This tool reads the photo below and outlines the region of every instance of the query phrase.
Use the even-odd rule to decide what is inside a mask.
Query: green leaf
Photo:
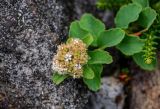
[[[73,38],[69,37],[66,42],[67,43],[69,43],[73,40],[71,39]]]
[[[136,21],[137,20],[142,9],[142,8],[139,4],[135,4],[133,3],[131,4],[125,5],[121,7],[116,16],[115,21],[116,27],[125,28],[125,29],[129,27],[127,26],[132,22]]]
[[[133,55],[134,54],[142,51],[144,44],[144,40],[143,40],[136,36],[125,36],[125,37],[120,44],[117,45],[117,47],[123,54],[128,55]]]
[[[149,1],[147,0],[132,0],[133,3],[137,3],[141,5],[143,8],[148,7],[149,7]]]
[[[90,33],[86,35],[85,36],[82,40],[88,47],[94,40],[93,37]]]
[[[157,60],[155,59],[153,60],[151,64],[146,64],[143,57],[144,53],[140,52],[140,53],[135,54],[134,53],[133,58],[137,65],[139,65],[142,69],[151,71],[154,70],[155,70],[157,64]]]
[[[114,46],[120,43],[124,37],[125,35],[125,33],[122,29],[118,28],[114,28],[116,29],[112,29],[101,32],[100,37],[98,39],[98,45],[102,47],[109,47]]]
[[[87,79],[93,79],[94,77],[94,72],[91,67],[90,67],[87,65],[86,64],[83,68],[83,77]]]
[[[98,45],[97,44],[97,38],[101,32],[105,30],[105,26],[100,20],[95,18],[95,17],[90,14],[84,14],[81,18],[79,23],[81,28],[87,31],[93,35],[94,40],[92,44],[94,46]]]
[[[62,82],[67,78],[70,76],[66,75],[61,75],[57,73],[55,73],[54,75],[53,73],[52,80],[56,85],[58,85]]]
[[[89,79],[83,78],[84,83],[87,85],[90,90],[94,91],[98,91],[100,89],[101,81],[101,73],[103,69],[103,66],[101,65],[90,65],[90,66],[93,70],[95,74],[94,78],[93,79]]]
[[[153,23],[156,18],[157,14],[155,10],[154,10],[149,7],[148,7],[144,9],[141,13],[139,17],[138,22],[141,26],[145,28],[149,28]]]
[[[89,61],[88,59],[88,64],[108,64],[112,63],[113,60],[111,55],[107,52],[102,50],[94,50],[96,51],[92,51],[88,52],[88,54],[90,57]]]
[[[69,33],[69,37],[76,38],[80,38],[81,39],[85,37],[88,33],[88,32],[81,28],[80,29],[79,22],[80,21],[75,20],[77,21],[72,22],[70,26]]]

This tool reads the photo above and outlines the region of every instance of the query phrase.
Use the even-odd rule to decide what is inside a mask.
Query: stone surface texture
[[[92,94],[92,95],[88,104],[88,105],[87,109],[123,109],[125,99],[125,95],[123,90],[124,84],[115,78],[113,77],[104,77],[102,80],[102,85],[100,91],[97,92]]]
[[[51,66],[53,55],[55,53],[57,45],[65,39],[68,33],[67,28],[69,24],[69,15],[66,14],[67,7],[65,1],[61,0],[0,0],[0,92],[5,94],[7,98],[1,107],[1,108],[8,109],[10,108],[15,109],[81,109],[87,101],[88,91],[83,86],[81,82],[71,79],[66,81],[59,86],[54,85],[51,80],[52,71]]]

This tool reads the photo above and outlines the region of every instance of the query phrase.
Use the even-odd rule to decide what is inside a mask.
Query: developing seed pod
[[[154,60],[156,55],[156,50],[155,52],[156,48],[155,45],[157,45],[156,41],[155,43],[155,38],[156,38],[153,34],[153,33],[149,34],[146,34],[146,38],[145,45],[143,49],[144,55],[143,55],[145,63],[147,64],[151,64],[153,60]]]
[[[66,44],[62,44],[58,46],[57,53],[54,57],[53,59],[52,68],[53,70],[58,72],[60,74],[67,74],[73,77],[74,78],[79,78],[83,76],[83,71],[82,66],[86,64],[88,60],[87,47],[85,43],[79,39],[74,39],[72,38],[68,40]]]

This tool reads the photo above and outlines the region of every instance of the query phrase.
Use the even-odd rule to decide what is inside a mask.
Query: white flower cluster
[[[59,45],[57,50],[57,54],[55,55],[53,59],[52,68],[53,70],[58,72],[60,74],[67,74],[71,76],[73,76],[73,78],[79,78],[83,76],[83,65],[87,63],[88,59],[87,51],[87,47],[85,43],[79,39],[70,39],[70,41],[68,43]]]

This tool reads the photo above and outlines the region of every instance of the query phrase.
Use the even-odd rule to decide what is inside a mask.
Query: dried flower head
[[[53,59],[52,68],[53,70],[58,72],[60,74],[69,74],[69,75],[74,77],[75,78],[79,78],[83,76],[83,71],[82,66],[87,63],[88,59],[87,51],[87,47],[85,43],[83,43],[83,41],[79,39],[73,39],[73,38],[69,40],[66,44],[62,44],[58,46],[57,53],[54,57]]]

